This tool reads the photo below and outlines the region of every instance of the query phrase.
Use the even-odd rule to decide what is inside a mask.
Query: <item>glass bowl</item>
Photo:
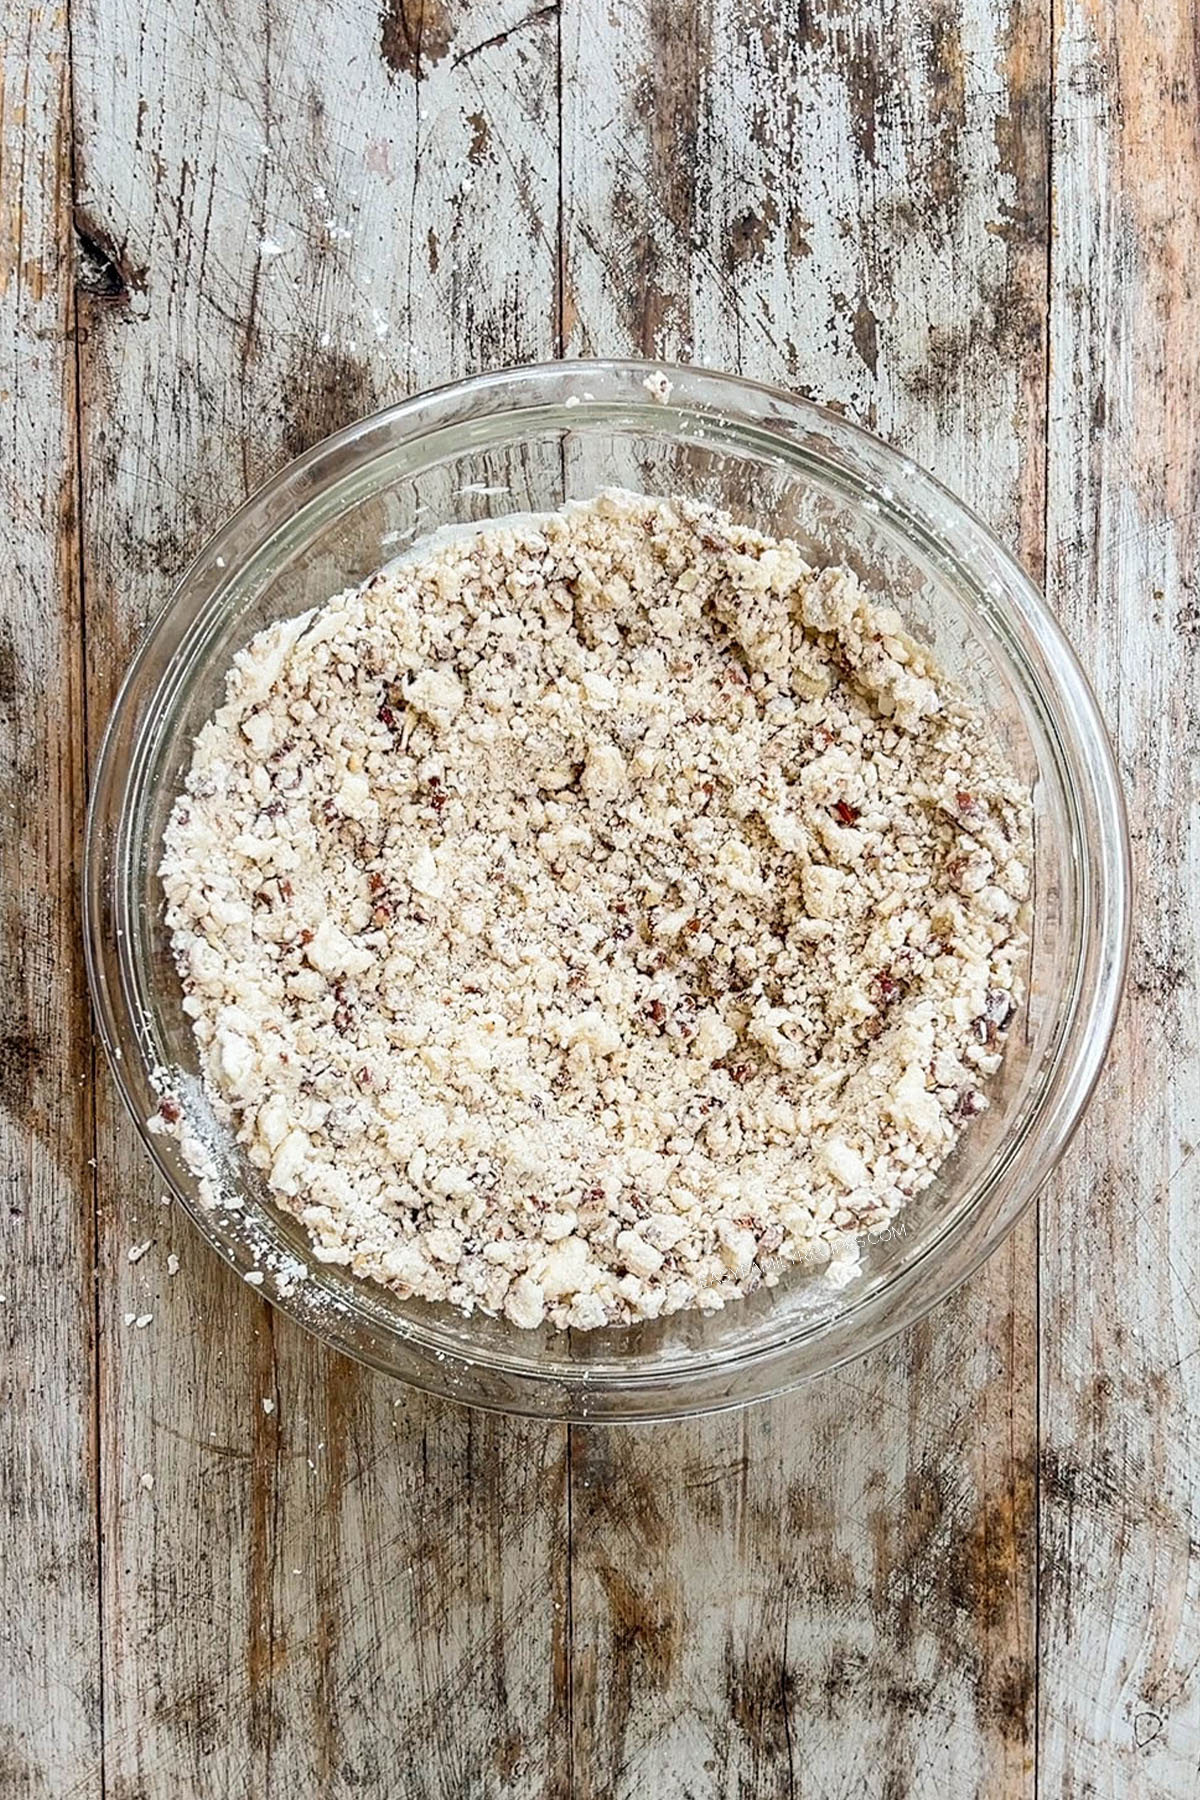
[[[266,1270],[261,1292],[332,1346],[426,1390],[484,1407],[562,1419],[646,1419],[712,1410],[764,1397],[861,1353],[913,1322],[966,1278],[1010,1230],[1062,1155],[1090,1095],[1111,1035],[1126,962],[1129,895],[1127,828],[1113,761],[1095,703],[1074,656],[1028,578],[976,516],[914,464],[836,415],[779,391],[691,366],[664,369],[640,362],[578,362],[492,373],[413,398],[339,432],[284,469],[229,521],[194,562],[142,645],[121,690],[99,759],[87,830],[85,893],[88,970],[99,1029],[119,1085],[159,1170],[204,1236],[236,1270]],[[198,1058],[167,941],[157,869],[164,823],[190,763],[192,739],[219,702],[232,655],[269,621],[294,614],[361,580],[436,529],[524,511],[545,511],[608,486],[703,499],[770,533],[796,537],[813,560],[844,562],[901,609],[911,627],[993,719],[996,736],[1034,790],[1034,886],[1027,1000],[1014,1023],[988,1110],[970,1125],[936,1182],[864,1248],[862,1276],[838,1291],[820,1274],[797,1271],[716,1314],[685,1313],[623,1330],[524,1332],[502,1320],[409,1300],[311,1258],[303,1227],[268,1198],[260,1178],[211,1118],[198,1085]],[[188,1123],[215,1143],[224,1181],[241,1204],[208,1206],[174,1139],[147,1131],[161,1068],[180,1070]]]

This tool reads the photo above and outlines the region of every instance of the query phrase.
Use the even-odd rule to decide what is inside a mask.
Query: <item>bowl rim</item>
[[[486,372],[409,395],[328,435],[263,482],[197,551],[146,630],[118,689],[96,758],[86,824],[82,877],[85,960],[96,1027],[123,1100],[162,1178],[210,1245],[241,1274],[255,1266],[246,1231],[231,1229],[233,1215],[204,1206],[170,1141],[149,1131],[144,1100],[151,1059],[142,1056],[142,1086],[125,1050],[142,1042],[122,969],[127,938],[106,942],[109,901],[120,915],[119,859],[114,856],[113,800],[118,794],[117,833],[127,823],[134,765],[121,768],[125,737],[144,739],[144,722],[135,717],[140,678],[162,653],[181,603],[197,589],[213,607],[241,566],[220,556],[260,515],[294,498],[297,517],[328,489],[327,472],[354,451],[348,470],[334,478],[334,490],[399,444],[422,442],[461,419],[558,414],[570,402],[572,424],[636,411],[648,429],[681,417],[744,422],[748,405],[757,405],[754,425],[786,463],[799,455],[787,432],[830,440],[846,463],[851,497],[863,506],[867,492],[905,542],[986,570],[1005,639],[1010,612],[1039,651],[1052,726],[1068,721],[1073,741],[1062,754],[1064,792],[1073,811],[1083,926],[1076,961],[1076,987],[1051,1067],[1013,1156],[999,1161],[983,1193],[996,1189],[1008,1170],[1007,1191],[989,1213],[976,1206],[949,1219],[911,1260],[833,1318],[708,1358],[618,1374],[578,1363],[568,1376],[483,1353],[478,1359],[437,1348],[438,1332],[368,1321],[371,1284],[345,1276],[363,1298],[358,1316],[311,1302],[306,1282],[285,1293],[256,1291],[333,1347],[424,1391],[491,1410],[559,1420],[643,1420],[689,1416],[759,1400],[857,1358],[921,1318],[965,1281],[1009,1234],[1071,1142],[1101,1073],[1119,1010],[1129,953],[1131,852],[1124,802],[1112,749],[1091,688],[1068,641],[1029,575],[967,503],[906,455],[840,413],[778,387],[698,365],[626,357],[540,362]],[[948,1239],[961,1248],[950,1280],[938,1268]],[[563,384],[590,380],[607,395],[562,393]],[[506,406],[503,399],[531,387],[550,397]],[[803,1346],[825,1349],[816,1367],[799,1366]],[[168,649],[155,698],[187,634]],[[670,389],[661,399],[645,385],[658,372]]]

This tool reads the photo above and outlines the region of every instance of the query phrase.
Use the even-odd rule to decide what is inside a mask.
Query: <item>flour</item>
[[[315,1255],[407,1294],[504,1315],[518,1327],[614,1325],[738,1299],[793,1264],[825,1265],[835,1285],[854,1276],[860,1244],[932,1180],[965,1123],[981,1111],[1020,992],[1030,803],[975,712],[900,624],[843,569],[810,570],[793,543],[767,539],[697,505],[613,493],[549,516],[459,533],[301,617],[268,627],[235,659],[224,704],[203,731],[167,829],[161,870],[172,941],[214,1111],[310,1235]]]

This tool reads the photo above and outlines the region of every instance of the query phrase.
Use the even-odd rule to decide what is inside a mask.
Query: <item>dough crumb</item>
[[[203,730],[167,827],[161,868],[168,926],[213,1108],[278,1201],[305,1225],[315,1257],[408,1295],[504,1317],[518,1328],[595,1328],[726,1306],[801,1265],[839,1286],[858,1272],[861,1246],[931,1182],[962,1130],[983,1108],[1021,992],[1026,946],[1031,797],[994,744],[985,721],[899,620],[845,568],[810,568],[794,541],[771,539],[699,504],[610,492],[552,515],[497,521],[419,550],[313,612],[266,627],[234,660],[224,703]],[[186,1139],[179,1102],[165,1095],[155,1125]],[[305,1274],[299,1267],[273,1279],[281,1295]]]

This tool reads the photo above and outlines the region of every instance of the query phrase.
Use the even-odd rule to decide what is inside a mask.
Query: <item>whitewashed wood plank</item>
[[[100,1648],[96,1589],[90,1049],[78,933],[78,856],[84,794],[82,644],[79,601],[68,66],[65,18],[53,7],[0,6],[0,539],[3,549],[0,661],[0,960],[4,969],[0,1050],[0,1514],[0,1792],[17,1800],[100,1794]]]
[[[1040,1759],[1044,1790],[1137,1800],[1182,1800],[1200,1788],[1200,1563],[1195,1522],[1200,1501],[1200,1250],[1198,932],[1197,694],[1200,690],[1200,617],[1196,603],[1200,309],[1192,270],[1200,250],[1200,199],[1194,9],[1167,4],[1095,6],[1070,1],[1057,16],[1054,113],[1055,251],[1051,344],[1049,594],[1083,651],[1114,733],[1130,808],[1135,860],[1135,935],[1130,984],[1110,1063],[1071,1165],[1046,1199],[1042,1238],[1042,1521]]]
[[[118,294],[88,320],[84,358],[85,529],[94,729],[142,626],[195,546],[257,480],[325,432],[410,388],[554,348],[557,43],[555,24],[512,3],[432,5],[242,15],[221,7],[90,0],[74,21],[82,220],[111,259]],[[565,1433],[441,1408],[321,1352],[227,1276],[155,1199],[145,1163],[106,1086],[102,1088],[104,1577],[109,1775],[114,1792],[152,1796],[563,1791]],[[125,1312],[154,1314],[144,1331],[123,1327]],[[150,1235],[154,1248],[131,1266],[126,1250]]]
[[[564,312],[572,350],[680,355],[787,383],[845,408],[916,454],[967,494],[1036,568],[1040,564],[1048,9],[941,6],[631,5],[614,12],[571,0],[564,8]],[[1034,1232],[1029,1222],[966,1291],[894,1345],[808,1391],[748,1414],[650,1434],[591,1428],[573,1432],[572,1493],[575,1776],[579,1795],[751,1796],[764,1793],[1023,1796],[1033,1792],[1035,1363]]]

